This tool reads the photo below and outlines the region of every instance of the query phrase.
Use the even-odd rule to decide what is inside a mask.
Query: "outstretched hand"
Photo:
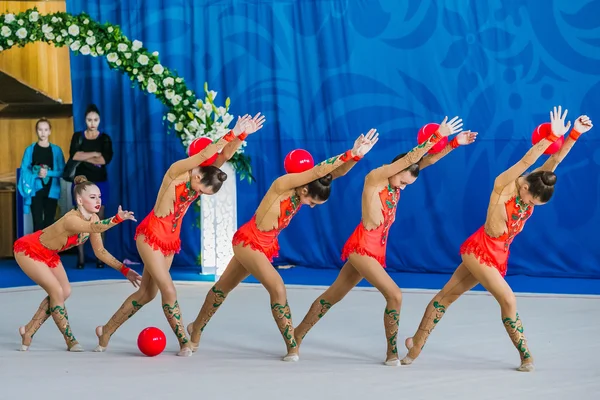
[[[128,220],[137,221],[134,216],[134,213],[130,211],[123,211],[120,205],[118,208],[118,216],[123,220]]]
[[[142,278],[137,272],[132,269],[130,269],[127,273],[126,278],[131,282],[134,287],[139,288],[140,284],[141,284]]]
[[[550,116],[552,133],[557,137],[564,136],[568,131],[571,125],[570,120],[566,126],[565,124],[565,120],[568,112],[565,108],[564,114],[562,114],[562,107],[558,105],[558,111],[556,106],[550,113]]]
[[[238,116],[238,118],[236,122],[236,124],[233,129],[233,133],[237,136],[244,132],[247,122],[251,119],[250,115],[247,114],[243,116]]]
[[[459,134],[456,137],[458,144],[462,146],[471,144],[475,141],[478,134],[477,132],[465,131],[464,131]]]
[[[578,117],[574,124],[574,128],[577,132],[582,133],[584,133],[590,130],[593,126],[591,119],[586,115],[581,115],[583,116]]]
[[[462,119],[457,116],[448,122],[447,121],[448,117],[446,116],[439,126],[438,130],[441,135],[445,137],[458,133],[461,129],[463,125]]]
[[[259,112],[251,119],[246,119],[244,123],[244,128],[243,132],[244,132],[248,135],[249,135],[261,129],[262,128],[265,121],[266,117]]]
[[[375,129],[371,129],[366,136],[362,134],[358,137],[354,144],[352,151],[353,156],[364,157],[373,147],[377,143],[379,134]]]

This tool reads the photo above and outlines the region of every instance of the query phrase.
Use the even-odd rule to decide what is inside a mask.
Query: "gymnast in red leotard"
[[[163,179],[154,208],[138,227],[135,234],[136,246],[144,264],[142,280],[139,290],[127,298],[120,308],[105,325],[96,328],[99,344],[94,351],[101,352],[105,351],[110,338],[119,327],[136,313],[140,308],[154,299],[160,289],[163,311],[179,342],[180,347],[179,356],[191,356],[192,352],[185,331],[177,298],[177,293],[169,272],[174,255],[180,250],[180,232],[182,220],[189,207],[201,194],[210,195],[217,193],[228,176],[218,168],[232,157],[247,136],[262,128],[265,118],[258,113],[254,118],[247,116],[239,118],[234,128],[215,143],[209,145],[199,153],[171,165]],[[222,149],[214,163],[208,167],[200,165]]]
[[[549,146],[567,131],[572,123],[564,124],[567,111],[561,116],[561,106],[550,113],[552,133],[533,146],[522,159],[495,179],[493,191],[489,202],[485,224],[466,240],[460,248],[462,261],[449,281],[431,301],[414,336],[406,339],[406,346],[409,351],[405,358],[401,360],[402,364],[411,364],[419,355],[432,331],[452,303],[479,283],[494,296],[500,305],[502,322],[510,338],[520,355],[521,363],[517,370],[527,372],[534,370],[533,358],[529,350],[520,318],[517,312],[516,297],[504,278],[507,268],[510,244],[523,228],[526,221],[531,215],[535,206],[546,204],[552,197],[556,180],[555,170],[569,152],[581,134],[592,128],[591,120],[586,116],[582,116],[577,119],[573,129],[559,151],[551,156],[542,166],[529,174],[523,175],[527,168],[533,165]]]
[[[402,295],[401,290],[385,271],[387,242],[389,230],[394,221],[401,190],[416,181],[420,170],[434,164],[460,145],[466,145],[474,142],[477,134],[472,132],[463,132],[456,136],[441,152],[424,156],[431,147],[444,137],[459,132],[463,121],[456,117],[447,123],[445,118],[437,132],[426,141],[409,152],[399,155],[389,164],[373,170],[365,177],[362,199],[362,219],[344,246],[342,252],[342,260],[346,261],[334,283],[320,296],[314,301],[302,322],[296,328],[296,338],[299,347],[304,337],[332,306],[340,301],[364,278],[383,294],[387,302],[384,314],[384,325],[387,343],[387,352],[385,365],[396,366],[400,364],[398,357],[396,344]]]
[[[251,274],[258,279],[269,292],[272,314],[285,342],[288,351],[283,361],[298,361],[297,345],[295,340],[290,308],[288,304],[284,282],[272,264],[273,258],[278,255],[279,247],[277,238],[281,231],[287,227],[293,217],[299,210],[302,205],[315,206],[323,203],[329,198],[332,180],[345,175],[373,146],[378,140],[376,130],[371,130],[366,137],[362,135],[356,140],[352,149],[322,162],[311,169],[301,173],[292,173],[277,178],[268,190],[251,220],[237,230],[233,238],[234,255],[220,279],[209,291],[196,320],[187,327],[194,351],[198,348],[201,334],[211,318],[231,291],[247,277]]]
[[[98,259],[120,272],[137,287],[141,279],[140,275],[126,267],[112,256],[103,246],[101,233],[115,226],[125,220],[135,220],[132,212],[122,210],[120,206],[116,215],[109,219],[99,220],[97,213],[101,206],[101,194],[99,188],[83,176],[77,176],[74,180],[74,192],[77,208],[68,212],[51,226],[19,238],[14,244],[13,248],[16,262],[27,275],[44,289],[48,295],[42,302],[30,322],[19,329],[22,340],[21,351],[27,351],[34,335],[44,322],[51,316],[64,337],[68,350],[74,352],[80,352],[84,350],[77,341],[70,327],[66,308],[64,304],[71,291],[67,275],[59,257],[59,253],[86,242],[90,238],[94,252]]]

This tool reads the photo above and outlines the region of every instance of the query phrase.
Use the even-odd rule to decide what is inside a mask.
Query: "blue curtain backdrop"
[[[415,145],[417,129],[428,122],[440,122],[445,115],[463,117],[466,128],[480,133],[477,143],[457,150],[436,165],[424,171],[417,183],[402,193],[395,225],[391,228],[388,255],[389,271],[452,272],[460,261],[459,244],[483,223],[494,177],[517,161],[529,149],[532,129],[549,119],[549,111],[555,104],[568,108],[570,120],[587,113],[598,126],[582,138],[559,168],[556,195],[547,206],[538,207],[513,246],[508,273],[539,276],[600,277],[598,235],[600,224],[599,202],[600,126],[600,1],[580,0],[444,1],[352,0],[144,0],[69,0],[68,12],[86,12],[99,21],[119,24],[129,38],[142,40],[148,49],[159,51],[162,64],[178,71],[199,94],[206,80],[221,104],[229,95],[234,114],[263,112],[269,119],[264,129],[249,139],[247,148],[258,182],[239,184],[238,205],[240,225],[249,219],[271,182],[283,172],[283,158],[292,148],[306,148],[318,161],[349,149],[357,135],[375,126],[382,134],[378,145],[344,178],[335,182],[331,198],[324,206],[303,209],[280,236],[281,256],[278,262],[321,268],[340,268],[340,249],[359,221],[362,184],[365,173]],[[157,100],[131,88],[129,80],[109,68],[104,60],[81,56],[71,58],[76,126],[84,127],[83,112],[88,102],[96,102],[102,113],[102,128],[112,136],[116,154],[109,168],[112,187],[107,211],[112,214],[119,204],[135,211],[141,220],[151,209],[163,174],[171,163],[185,155],[178,137],[166,135],[161,119],[165,109]],[[107,247],[119,257],[138,258],[133,240],[135,224],[127,223],[107,233]],[[199,249],[199,231],[191,226],[196,215],[189,211],[182,230],[183,249],[174,264],[194,265]]]

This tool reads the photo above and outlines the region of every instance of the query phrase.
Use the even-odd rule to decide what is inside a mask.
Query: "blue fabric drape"
[[[93,18],[119,24],[129,38],[142,40],[147,48],[159,51],[162,64],[179,71],[199,94],[205,81],[218,93],[217,102],[231,96],[234,114],[263,112],[268,118],[264,130],[249,138],[248,150],[258,182],[239,184],[238,215],[240,225],[248,220],[274,178],[283,173],[284,154],[295,148],[307,148],[317,161],[350,148],[356,136],[374,126],[382,133],[379,144],[350,174],[335,183],[330,200],[323,206],[302,210],[280,237],[281,262],[321,268],[339,268],[341,247],[360,220],[360,200],[364,174],[414,146],[419,127],[429,122],[440,122],[445,115],[463,117],[467,129],[480,132],[476,144],[459,149],[423,173],[417,182],[402,193],[395,225],[391,228],[388,252],[389,271],[450,272],[457,268],[459,244],[483,223],[494,177],[517,161],[529,149],[531,133],[537,125],[548,120],[551,107],[560,104],[569,109],[570,121],[583,113],[600,120],[600,56],[600,0],[449,1],[345,0],[300,1],[296,0],[146,0],[72,0],[67,3],[69,12],[87,11]],[[130,86],[130,81],[109,69],[104,60],[81,56],[71,58],[76,124],[83,127],[83,112],[88,102],[96,102],[102,113],[102,126],[114,140],[115,156],[109,168],[112,195],[109,213],[121,204],[142,218],[152,208],[162,175],[170,164],[185,155],[177,137],[167,136],[161,122],[164,106]],[[598,126],[580,140],[559,169],[556,195],[548,205],[537,208],[522,234],[513,243],[508,274],[574,277],[600,277],[597,230],[600,225]],[[125,224],[107,234],[108,247],[121,257],[137,258],[133,239],[134,224]],[[192,265],[199,250],[199,231],[192,227],[193,211],[188,212],[182,231],[183,250],[174,263]]]

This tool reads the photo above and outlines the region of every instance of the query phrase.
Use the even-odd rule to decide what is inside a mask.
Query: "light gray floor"
[[[165,320],[158,299],[143,309],[114,335],[107,353],[92,353],[96,343],[94,328],[108,319],[133,289],[131,285],[122,281],[74,285],[67,307],[74,334],[90,353],[66,353],[63,340],[51,318],[38,332],[29,353],[17,352],[20,342],[17,327],[27,322],[45,294],[39,288],[0,290],[0,399],[188,399],[252,400],[257,399],[482,399],[600,399],[600,340],[600,297],[518,296],[519,311],[538,368],[533,374],[514,371],[520,360],[500,321],[499,308],[492,297],[486,294],[469,293],[451,307],[432,335],[420,358],[410,367],[386,367],[382,365],[385,354],[383,323],[384,301],[379,293],[370,289],[356,289],[330,311],[305,339],[299,364],[278,361],[286,349],[270,313],[268,296],[262,286],[242,285],[230,295],[205,331],[199,352],[190,358],[176,357],[177,343]],[[401,339],[413,333],[433,292],[405,291],[400,328]],[[164,353],[153,359],[139,354],[136,343],[138,333],[147,326],[157,326],[167,334],[168,345]],[[211,284],[177,284],[180,304],[186,324],[195,317]],[[312,302],[324,289],[289,286],[288,293],[295,325],[299,323]]]

